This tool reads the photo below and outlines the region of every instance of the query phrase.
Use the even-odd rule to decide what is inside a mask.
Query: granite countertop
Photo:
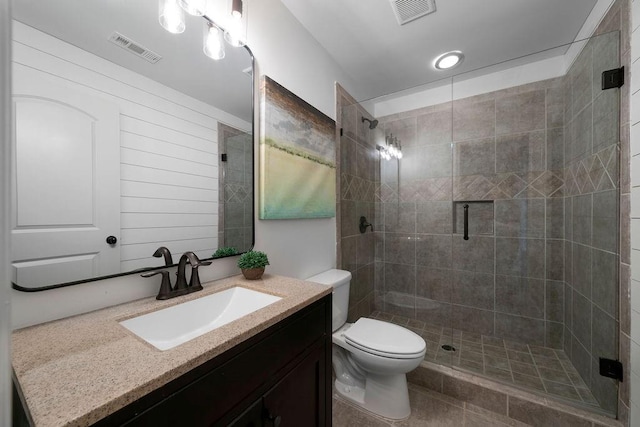
[[[262,280],[248,281],[240,275],[208,283],[203,291],[161,302],[152,297],[14,331],[12,335],[12,362],[14,371],[35,426],[77,426],[90,425],[271,326],[331,292],[331,287],[280,276],[264,275]],[[122,326],[118,322],[229,288],[237,285],[282,297],[282,299],[264,308],[169,350],[161,351],[139,338]]]

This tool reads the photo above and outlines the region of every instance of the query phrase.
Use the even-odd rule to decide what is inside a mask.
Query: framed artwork
[[[267,76],[263,76],[261,80],[260,173],[259,203],[260,219],[322,218],[335,216],[336,202],[336,194],[335,121],[330,118]]]

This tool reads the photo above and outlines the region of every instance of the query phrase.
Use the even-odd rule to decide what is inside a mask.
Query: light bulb
[[[206,0],[178,0],[180,6],[188,13],[195,16],[204,16],[206,9]]]
[[[185,18],[183,9],[178,5],[177,0],[159,0],[159,21],[163,28],[172,33],[177,34],[184,32],[185,28]]]
[[[224,35],[225,40],[233,47],[241,47],[245,45],[243,38],[243,33],[244,33],[242,20],[243,12],[243,5],[242,0],[232,0],[231,15],[231,19],[229,19]]]
[[[243,12],[243,4],[242,0],[232,0],[231,15],[234,19],[240,20],[242,18]]]
[[[203,50],[206,55],[215,60],[219,60],[225,58],[225,50],[222,33],[220,29],[214,25],[206,21],[205,26],[204,43]]]
[[[454,67],[460,64],[464,59],[464,54],[460,51],[452,51],[443,54],[437,57],[434,61],[433,65],[436,69],[443,70],[449,69]]]

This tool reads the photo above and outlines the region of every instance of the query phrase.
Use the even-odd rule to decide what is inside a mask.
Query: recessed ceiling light
[[[463,61],[464,57],[463,53],[460,51],[452,51],[443,54],[437,57],[434,62],[433,65],[436,69],[443,70],[452,68],[458,65]]]

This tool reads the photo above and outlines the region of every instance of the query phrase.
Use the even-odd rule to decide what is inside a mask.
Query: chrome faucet
[[[175,286],[172,287],[168,271],[164,270],[145,273],[141,274],[142,277],[151,277],[162,273],[162,281],[160,289],[156,299],[160,300],[164,300],[198,291],[203,289],[200,280],[198,272],[198,267],[202,265],[210,265],[212,261],[200,261],[193,252],[189,251],[182,255],[178,264],[177,279]],[[191,277],[188,284],[186,280],[186,269],[187,261],[191,266]],[[155,253],[162,253],[159,248]]]

